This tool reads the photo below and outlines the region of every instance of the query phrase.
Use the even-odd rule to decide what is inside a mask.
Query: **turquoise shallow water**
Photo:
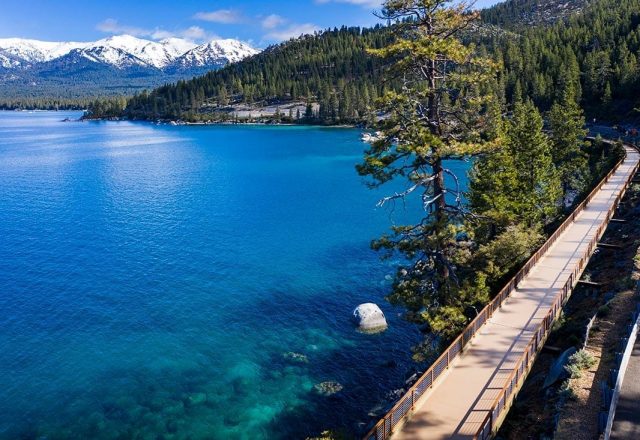
[[[399,389],[413,369],[409,349],[420,337],[414,327],[398,318],[399,311],[384,302],[394,261],[381,261],[369,247],[369,240],[387,229],[391,217],[397,220],[412,215],[398,208],[394,214],[374,207],[382,192],[368,190],[354,171],[364,148],[357,130],[301,127],[177,127],[125,122],[61,123],[62,118],[80,116],[76,113],[0,113],[0,387],[0,439],[27,438],[255,439],[302,438],[328,428],[338,428],[353,436],[362,432],[391,389]],[[380,303],[390,322],[390,330],[374,336],[357,333],[349,319],[353,307],[366,300]],[[316,394],[312,386],[323,381],[341,382],[343,390],[329,398]],[[308,363],[286,358],[287,351],[306,355]]]

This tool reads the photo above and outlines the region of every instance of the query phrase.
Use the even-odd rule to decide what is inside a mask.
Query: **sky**
[[[10,0],[3,3],[0,15],[0,38],[18,37],[52,41],[92,41],[112,35],[128,34],[151,40],[158,40],[169,37],[179,37],[201,42],[217,38],[235,38],[260,48],[306,33],[341,25],[372,26],[378,21],[372,12],[380,8],[381,0],[215,0],[211,1],[193,0]],[[485,7],[499,0],[479,0],[475,7]]]

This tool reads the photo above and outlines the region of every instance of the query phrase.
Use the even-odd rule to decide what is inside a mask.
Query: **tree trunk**
[[[441,160],[436,149],[434,147],[434,161],[432,166],[432,170],[435,177],[433,182],[435,202],[434,207],[434,214],[438,227],[446,224],[445,213],[446,208],[444,174]],[[437,136],[442,136],[439,117],[439,104],[437,89],[437,77],[436,60],[430,60],[427,71],[427,78],[431,94],[428,100],[428,105],[430,124],[430,131]],[[444,264],[440,264],[440,275],[445,282],[449,277],[449,268]],[[444,252],[444,249],[438,249],[437,252]]]

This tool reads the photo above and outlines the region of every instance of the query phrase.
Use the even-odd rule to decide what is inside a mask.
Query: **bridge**
[[[497,431],[545,340],[554,321],[579,278],[639,166],[640,155],[636,149],[625,146],[625,155],[520,270],[383,418],[368,433],[364,440],[392,440],[488,439]]]

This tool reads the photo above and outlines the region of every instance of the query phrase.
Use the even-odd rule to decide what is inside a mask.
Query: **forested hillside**
[[[572,15],[566,22],[562,20],[551,26],[523,29],[520,38],[497,37],[485,42],[490,52],[494,53],[496,58],[504,63],[504,72],[500,79],[501,89],[505,91],[507,100],[529,96],[544,110],[562,93],[564,83],[575,82],[584,108],[591,117],[634,117],[633,108],[638,105],[640,86],[637,55],[640,49],[640,0],[598,0],[593,2],[581,13]]]
[[[297,122],[329,124],[363,122],[372,119],[373,101],[386,89],[396,87],[398,83],[383,80],[384,63],[369,54],[365,49],[386,46],[391,40],[391,34],[385,26],[370,29],[352,28],[336,29],[290,41],[270,48],[258,55],[189,81],[182,81],[134,96],[123,111],[115,104],[102,103],[92,108],[89,117],[97,117],[118,115],[138,119],[181,119],[189,121],[235,119],[234,106],[240,104],[256,106],[287,104],[296,101],[307,105],[306,111],[289,118]],[[639,106],[640,79],[637,56],[640,49],[640,0],[595,0],[581,11],[543,26],[517,26],[523,3],[519,0],[511,0],[484,13],[485,20],[518,30],[506,32],[483,32],[482,24],[464,37],[480,45],[479,50],[493,56],[504,66],[494,87],[505,103],[511,103],[520,98],[529,97],[543,110],[548,110],[553,102],[558,99],[565,83],[573,82],[588,118],[627,119],[636,117],[635,107]],[[275,119],[282,120],[287,118],[277,113]]]
[[[481,11],[481,15],[483,22],[512,30],[532,26],[556,23],[559,20],[566,18],[570,15],[583,9],[588,0],[508,0]]]
[[[196,121],[199,114],[206,114],[214,110],[224,111],[224,107],[234,103],[276,103],[298,100],[319,103],[319,110],[314,113],[307,113],[306,117],[331,122],[358,120],[365,117],[373,101],[388,85],[381,79],[382,62],[367,54],[366,48],[379,48],[390,42],[390,36],[386,29],[379,27],[368,29],[344,28],[326,31],[316,36],[308,36],[272,47],[251,58],[195,79],[161,87],[149,93],[144,93],[131,99],[125,111],[125,115],[132,118],[182,118]]]
[[[93,99],[75,99],[43,98],[23,98],[7,99],[0,101],[0,110],[75,110],[86,109],[93,103]]]

